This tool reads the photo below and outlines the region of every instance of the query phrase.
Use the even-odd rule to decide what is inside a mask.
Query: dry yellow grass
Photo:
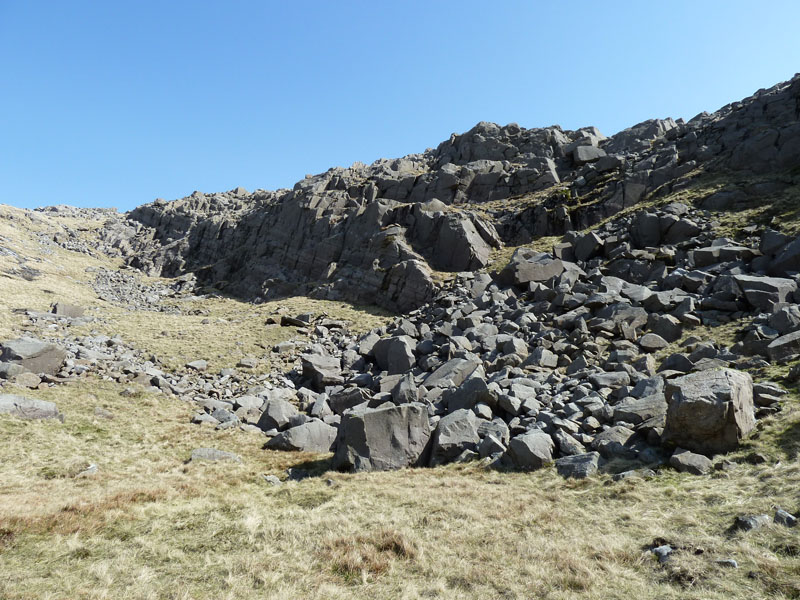
[[[346,303],[305,298],[291,298],[255,305],[228,298],[217,297],[173,302],[183,311],[179,314],[147,311],[132,311],[116,306],[105,306],[98,314],[102,316],[102,321],[75,329],[76,333],[99,332],[108,335],[118,334],[135,347],[147,350],[157,355],[165,366],[172,369],[180,369],[186,362],[202,358],[207,360],[210,370],[217,371],[222,368],[235,366],[241,357],[250,356],[262,359],[262,369],[268,369],[270,349],[277,343],[297,336],[297,328],[266,324],[270,316],[279,322],[281,314],[294,315],[310,312],[317,316],[326,315],[330,319],[348,321],[351,332],[360,333],[385,324],[390,318],[389,313],[370,307],[356,307]]]
[[[58,232],[61,220],[40,214],[0,205],[0,246],[7,251],[0,254],[0,339],[6,339],[22,324],[22,316],[12,313],[12,309],[23,308],[35,310],[47,310],[52,303],[60,300],[82,305],[88,308],[102,306],[89,284],[95,275],[84,271],[88,266],[113,268],[114,264],[111,260],[91,257],[62,249],[53,244],[43,245],[35,236],[36,232]],[[38,276],[30,281],[21,276],[20,270],[23,265],[20,259],[24,259],[24,265],[39,272]],[[90,227],[101,223],[86,223]]]
[[[188,424],[190,405],[161,396],[121,397],[113,384],[90,381],[35,394],[59,403],[67,422],[27,422],[0,416],[0,597],[7,599],[60,598],[513,598],[796,598],[800,593],[800,561],[796,531],[776,527],[731,537],[724,532],[737,514],[798,508],[800,410],[765,422],[762,433],[735,457],[766,446],[778,449],[779,464],[755,466],[741,464],[732,471],[702,478],[666,471],[654,479],[612,483],[606,475],[582,482],[561,480],[551,469],[533,473],[497,473],[473,465],[364,474],[325,473],[325,457],[262,450],[263,437],[230,431],[220,432]],[[194,447],[214,447],[239,453],[243,463],[184,463]],[[321,476],[272,488],[260,477],[266,473],[281,475],[287,466],[307,467]],[[660,539],[679,547],[673,561],[661,568],[646,549]],[[75,463],[98,463],[96,476],[74,479]],[[720,558],[735,558],[741,567],[730,571],[713,563]],[[94,415],[98,405],[115,415],[111,420]]]

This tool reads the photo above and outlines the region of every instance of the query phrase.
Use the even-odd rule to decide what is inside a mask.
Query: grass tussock
[[[415,561],[418,557],[419,551],[415,543],[404,533],[395,529],[383,527],[372,533],[353,536],[343,536],[324,541],[320,553],[323,560],[330,565],[331,570],[348,582],[357,580],[365,584],[370,576],[381,575],[390,570],[395,560]]]

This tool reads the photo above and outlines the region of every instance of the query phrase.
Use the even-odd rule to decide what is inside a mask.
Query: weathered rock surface
[[[442,418],[439,422],[434,435],[430,461],[431,466],[441,465],[451,461],[457,457],[465,450],[477,450],[477,446],[480,441],[478,433],[478,420],[474,412],[466,409],[458,409]]]
[[[431,435],[426,408],[421,404],[409,404],[401,406],[395,406],[346,412],[342,419],[333,464],[334,468],[358,471],[383,470],[396,469],[409,466],[422,466],[426,458],[425,454]]]
[[[722,369],[714,371],[694,373],[668,381],[665,390],[668,407],[663,439],[688,450],[709,455],[731,451],[737,448],[741,440],[751,432],[755,425],[752,378],[746,373],[730,369]]]
[[[29,337],[23,337],[18,339],[7,341],[0,344],[0,361],[16,364],[33,373],[44,373],[50,375],[54,375],[58,373],[66,360],[67,354],[64,349],[54,344]]]
[[[552,438],[547,434],[540,430],[532,430],[525,434],[513,438],[509,446],[509,454],[515,465],[519,468],[524,470],[528,470],[541,468],[553,461],[554,445]]]
[[[200,194],[172,203],[157,201],[122,217],[110,215],[98,247],[123,254],[129,264],[153,274],[181,276],[170,282],[145,282],[132,270],[97,269],[93,286],[99,297],[134,310],[182,311],[184,304],[160,300],[210,292],[210,286],[255,301],[296,292],[379,304],[406,314],[360,337],[329,316],[276,311],[265,326],[291,328],[292,339],[232,359],[236,367],[213,373],[202,355],[177,373],[163,367],[158,358],[115,337],[76,334],[69,329],[93,319],[25,310],[25,327],[37,328],[43,344],[63,343],[64,359],[56,373],[37,375],[12,362],[0,362],[0,385],[45,387],[96,374],[125,386],[125,395],[172,394],[195,404],[193,423],[222,430],[234,428],[271,439],[267,447],[327,452],[335,431],[335,465],[348,470],[386,469],[482,459],[486,465],[532,469],[555,463],[560,474],[579,477],[626,462],[653,467],[671,460],[677,468],[703,470],[709,465],[701,455],[732,449],[759,418],[779,414],[785,402],[781,386],[762,381],[748,393],[745,371],[797,360],[800,350],[799,245],[791,235],[749,223],[722,239],[714,211],[752,207],[797,185],[800,79],[796,79],[692,121],[647,121],[607,139],[592,127],[569,133],[556,127],[539,130],[483,123],[425,153],[311,175],[290,190]],[[491,252],[502,245],[519,246],[508,262],[477,272],[502,254]],[[735,341],[714,334],[716,326],[738,323]],[[691,202],[661,202],[662,197],[686,189]],[[717,176],[732,170],[740,173],[720,190]],[[707,182],[705,173],[715,177],[713,194],[695,194]],[[432,270],[459,272],[449,279]]]
[[[600,459],[600,454],[594,451],[583,454],[562,457],[555,461],[556,471],[562,476],[566,478],[584,479],[597,473]]]
[[[274,437],[267,442],[266,447],[272,449],[290,451],[298,451],[322,453],[330,451],[337,437],[337,429],[319,420],[312,420],[287,430]]]
[[[8,414],[25,419],[58,419],[64,422],[64,417],[58,410],[57,406],[51,402],[10,394],[0,394],[0,414]]]
[[[681,472],[687,472],[696,475],[703,475],[709,473],[712,469],[712,461],[706,456],[677,448],[670,458],[669,464]]]

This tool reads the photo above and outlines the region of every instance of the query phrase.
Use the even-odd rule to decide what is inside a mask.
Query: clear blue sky
[[[316,1],[71,1],[0,0],[0,203],[26,207],[60,203],[128,209],[159,197],[171,199],[201,191],[289,187],[307,173],[320,173],[329,167],[422,151],[482,120],[533,127],[557,124],[569,129],[595,124],[607,135],[650,117],[690,118],[789,78],[800,69],[800,1],[587,1]]]

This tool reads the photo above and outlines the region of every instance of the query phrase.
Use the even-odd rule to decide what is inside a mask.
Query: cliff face
[[[189,272],[231,294],[250,299],[295,293],[376,304],[393,310],[408,311],[431,299],[435,289],[432,271],[469,271],[488,265],[491,250],[503,244],[520,245],[539,237],[588,227],[649,196],[679,190],[698,172],[748,171],[757,174],[781,173],[800,167],[800,76],[691,121],[649,120],[608,138],[592,127],[566,132],[557,127],[535,129],[480,123],[463,135],[454,135],[435,149],[397,159],[333,169],[298,182],[292,190],[248,192],[242,189],[207,195],[198,192],[174,202],[157,201],[140,207],[128,214],[129,229],[108,233],[126,253],[128,262],[152,275],[174,276]],[[517,200],[527,200],[521,210]]]

